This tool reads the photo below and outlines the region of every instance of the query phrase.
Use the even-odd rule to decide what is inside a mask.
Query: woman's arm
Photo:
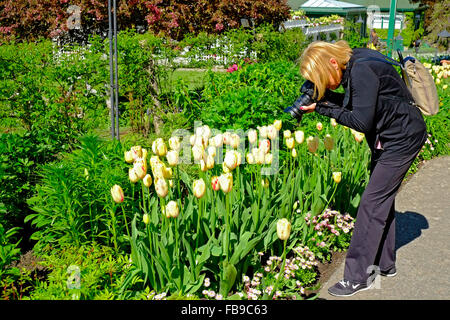
[[[315,107],[315,111],[323,115],[336,119],[337,122],[341,124],[354,129],[360,132],[366,133],[371,131],[374,123],[374,117],[378,96],[379,82],[378,77],[366,63],[358,63],[353,66],[350,76],[352,100],[352,110],[344,108],[328,108],[319,103]]]

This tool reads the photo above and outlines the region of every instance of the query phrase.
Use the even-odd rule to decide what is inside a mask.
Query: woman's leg
[[[344,278],[354,283],[366,284],[371,272],[374,270],[375,261],[381,245],[385,247],[382,252],[381,256],[384,257],[379,261],[384,264],[395,263],[395,225],[393,217],[395,213],[394,202],[396,194],[406,173],[416,156],[405,159],[388,161],[378,161],[375,165],[369,182],[362,196],[360,206],[357,213],[356,221],[349,249],[348,250],[345,263]],[[386,237],[382,242],[384,233]]]

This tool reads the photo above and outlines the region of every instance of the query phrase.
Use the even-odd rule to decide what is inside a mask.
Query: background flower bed
[[[39,245],[34,249],[46,260],[52,260],[45,250],[61,252],[66,245],[91,248],[93,241],[107,248],[111,246],[111,202],[109,191],[112,184],[121,184],[126,194],[132,193],[122,155],[131,146],[138,143],[149,148],[156,135],[150,130],[148,138],[138,135],[124,137],[122,145],[107,143],[92,137],[80,138],[81,133],[107,127],[108,113],[105,101],[107,70],[104,45],[97,39],[89,51],[80,51],[60,63],[49,43],[25,44],[0,47],[2,68],[0,87],[2,110],[2,127],[14,133],[1,133],[1,174],[2,184],[0,210],[3,214],[1,220],[2,296],[9,299],[46,297],[45,288],[59,286],[52,298],[72,298],[73,293],[61,281],[62,273],[70,264],[62,258],[46,265],[49,273],[59,272],[59,282],[47,277],[36,285],[29,280],[35,275],[9,266],[19,258],[20,250],[31,246],[15,226],[22,226],[28,234],[38,230]],[[194,120],[198,120],[220,130],[231,128],[250,128],[268,124],[277,118],[283,118],[283,129],[295,129],[297,124],[281,111],[296,98],[302,80],[292,59],[305,43],[299,41],[292,52],[265,40],[264,50],[271,53],[266,60],[233,60],[240,67],[232,73],[206,73],[202,85],[192,90],[182,81],[175,83],[170,81],[172,69],[166,67],[157,69],[161,90],[159,96],[165,108],[162,136],[167,139],[175,128],[192,129]],[[143,122],[149,105],[147,80],[148,59],[153,51],[171,52],[160,38],[125,33],[121,38],[121,73],[128,99],[122,96],[122,125],[132,125],[132,116]],[[345,216],[347,210],[353,214],[366,181],[364,177],[368,159],[366,146],[354,143],[350,131],[341,128],[337,141],[334,161],[346,159],[338,162],[344,178],[331,205]],[[313,265],[308,269],[306,256],[298,256],[292,249],[313,256],[313,262],[328,258],[332,249],[344,249],[348,244],[347,234],[323,233],[319,236],[316,230],[306,234],[311,241],[291,247],[288,264],[295,275],[281,284],[286,294],[280,298],[301,297],[307,286],[313,285],[317,275]],[[160,298],[174,293],[173,289],[154,292],[142,276],[135,278],[124,287],[125,277],[131,267],[123,268],[123,261],[129,261],[131,251],[126,236],[126,225],[117,223],[117,230],[120,255],[111,254],[110,263],[123,273],[112,281],[92,280],[110,295],[84,290],[74,297],[89,299],[96,297],[123,298]],[[232,290],[236,299],[241,293],[247,298],[261,297],[274,280],[274,270],[278,270],[283,247],[275,241],[270,251],[254,248],[249,256],[250,272],[240,272]],[[442,73],[438,88],[442,106],[438,116],[425,117],[430,136],[412,171],[419,162],[441,154],[448,154],[449,141],[448,130],[448,80]],[[195,297],[217,297],[218,287],[217,269],[202,274],[210,285],[198,276]],[[313,114],[304,118],[301,128],[306,136],[318,135],[322,138],[330,127],[327,119]],[[139,200],[135,197],[124,204],[129,226],[136,213],[139,231]],[[317,194],[329,199],[331,193],[329,175],[324,174]],[[303,208],[297,224],[293,223],[292,239],[303,238],[298,226],[310,208]],[[190,176],[198,178],[197,168],[186,166],[182,169]],[[21,223],[27,215],[37,223],[34,227]],[[261,39],[283,39],[280,34],[269,34]],[[315,124],[320,120],[326,128],[318,133]],[[273,228],[264,236],[272,241],[275,234]],[[334,223],[328,222],[323,225],[328,231]],[[286,151],[280,155],[284,159],[291,157]],[[318,195],[316,203],[327,203]],[[182,189],[189,193],[189,181]],[[235,42],[248,35],[245,31]],[[281,59],[271,62],[278,53]],[[30,206],[24,201],[31,197]],[[196,207],[191,198],[193,213]],[[98,217],[92,225],[92,216]],[[115,217],[121,219],[120,210]],[[433,74],[438,79],[439,70]],[[323,152],[320,159],[325,160]]]

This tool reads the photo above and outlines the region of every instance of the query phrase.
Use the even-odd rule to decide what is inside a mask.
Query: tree
[[[178,40],[188,33],[197,33],[203,31],[210,33],[220,33],[228,29],[240,27],[240,18],[252,18],[257,25],[263,22],[268,22],[276,25],[289,18],[289,7],[286,0],[188,0],[118,0],[117,18],[119,30],[141,27],[145,30],[150,30],[156,34],[163,34]],[[69,32],[70,26],[67,22],[75,15],[74,11],[69,8],[77,5],[79,16],[79,25],[85,35],[93,33],[106,35],[108,28],[108,1],[94,0],[0,0],[0,38],[8,39],[13,38],[25,40],[32,40],[42,37],[53,37]]]

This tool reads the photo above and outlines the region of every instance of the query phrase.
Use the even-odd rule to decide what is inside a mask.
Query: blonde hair
[[[338,71],[331,65],[330,60],[332,58],[336,59],[338,64],[341,69],[344,69],[352,54],[352,50],[346,41],[342,40],[335,43],[334,44],[322,41],[317,41],[310,44],[304,51],[300,59],[300,72],[304,78],[314,83],[315,87],[314,92],[315,96],[319,101],[324,95],[329,82],[330,73],[335,78],[337,78]]]

